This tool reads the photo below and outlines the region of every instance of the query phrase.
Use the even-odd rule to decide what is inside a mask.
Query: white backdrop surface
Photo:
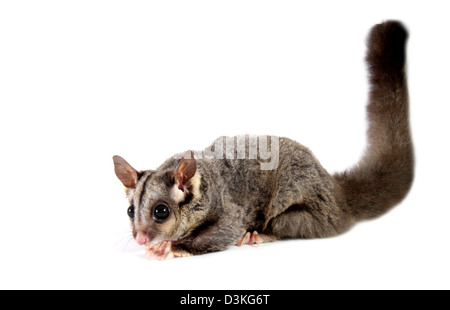
[[[175,289],[386,289],[449,288],[450,267],[449,228],[450,206],[446,198],[449,170],[448,134],[450,49],[448,12],[443,1],[239,1],[4,1],[0,3],[0,131],[1,135],[0,222],[0,288]],[[410,194],[398,207],[379,219],[359,224],[344,235],[330,239],[281,241],[256,247],[248,246],[196,257],[160,262],[146,260],[142,251],[131,239],[126,211],[128,207],[122,188],[113,171],[112,155],[121,155],[137,169],[154,169],[172,154],[190,149],[202,149],[219,136],[249,133],[287,136],[309,147],[330,172],[341,171],[357,161],[365,145],[365,105],[367,101],[367,75],[364,60],[366,35],[373,25],[388,19],[402,20],[409,29],[408,62],[412,130],[416,151],[416,178]]]

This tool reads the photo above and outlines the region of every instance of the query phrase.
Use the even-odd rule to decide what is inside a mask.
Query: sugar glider
[[[400,202],[407,194],[412,184],[414,168],[413,147],[410,133],[408,111],[408,94],[405,68],[407,32],[403,25],[396,21],[387,21],[373,27],[368,35],[366,60],[368,65],[370,89],[367,111],[369,125],[367,133],[368,145],[364,154],[358,163],[347,171],[331,175],[322,166],[310,150],[297,142],[283,137],[257,137],[251,136],[221,137],[203,151],[189,151],[171,157],[155,170],[136,170],[121,157],[114,156],[115,173],[125,187],[129,202],[128,213],[134,238],[139,245],[144,245],[147,255],[155,259],[166,259],[224,250],[231,245],[254,244],[288,238],[320,238],[334,236],[346,231],[359,221],[378,217]]]

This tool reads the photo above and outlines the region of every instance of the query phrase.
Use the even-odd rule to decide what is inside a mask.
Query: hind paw
[[[236,246],[241,246],[245,244],[258,246],[259,244],[264,243],[276,241],[277,239],[275,236],[266,234],[260,234],[256,231],[251,232],[253,233],[247,232],[245,233],[243,237],[236,242]]]
[[[236,246],[241,246],[245,244],[252,245],[258,245],[260,242],[259,234],[255,231],[252,233],[248,232],[240,239],[236,242]]]

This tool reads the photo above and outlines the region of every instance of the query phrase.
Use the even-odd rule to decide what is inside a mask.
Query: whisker
[[[114,244],[115,247],[119,247],[123,250],[125,250],[128,248],[130,241],[134,240],[133,236],[131,231],[126,231],[128,232],[123,232],[119,233],[123,236]],[[125,234],[127,235],[124,235]]]
[[[135,252],[139,250],[140,249],[138,245],[134,241],[132,230],[128,229],[128,230],[121,231],[117,231],[113,233],[113,248],[118,251],[121,252]]]

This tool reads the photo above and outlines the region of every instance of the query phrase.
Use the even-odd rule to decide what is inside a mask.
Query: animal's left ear
[[[189,151],[185,152],[180,162],[176,171],[175,179],[176,185],[178,189],[184,192],[185,192],[187,182],[195,175],[197,168],[197,164],[192,151]]]

